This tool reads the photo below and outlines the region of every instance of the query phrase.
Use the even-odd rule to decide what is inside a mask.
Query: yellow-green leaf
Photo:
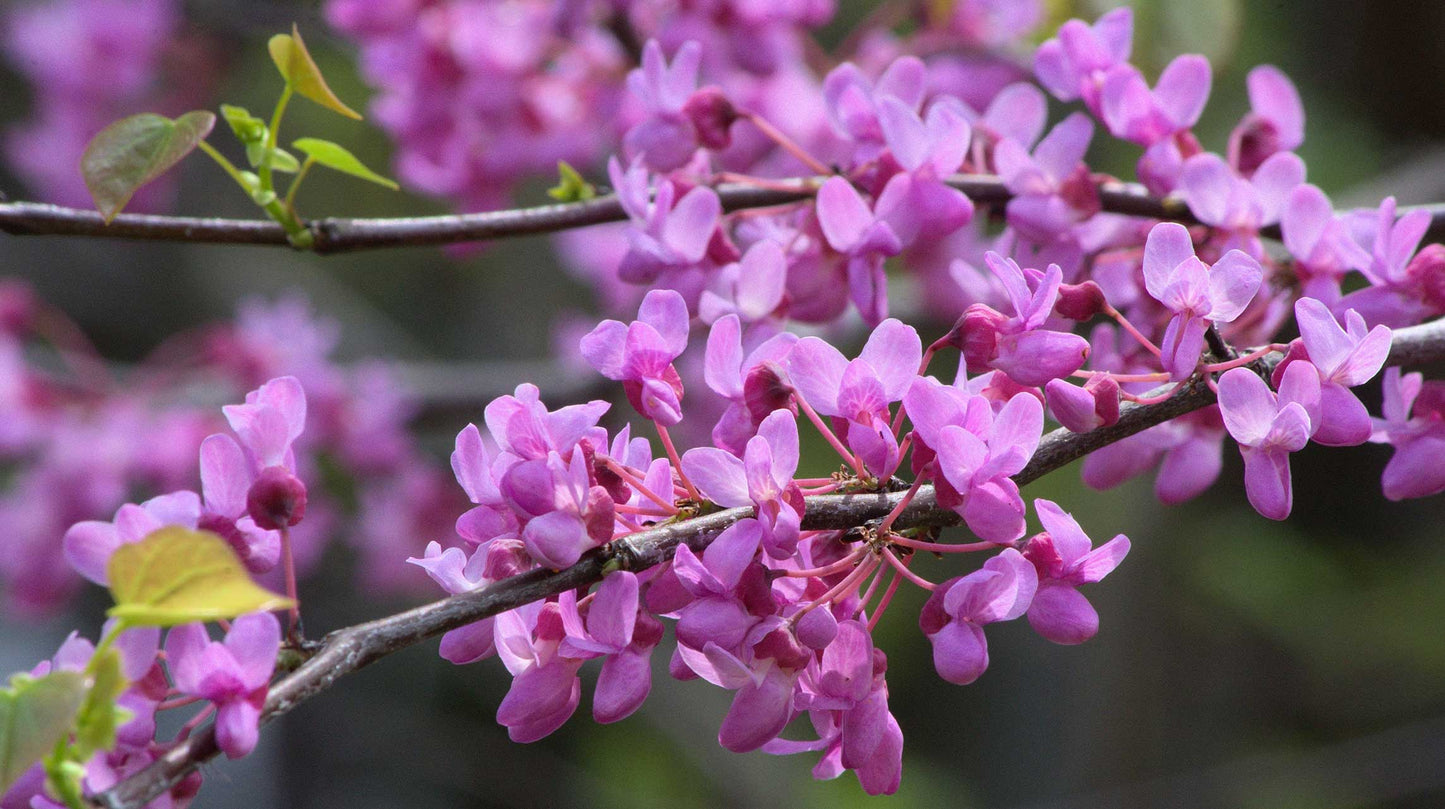
[[[107,569],[111,592],[116,603],[107,613],[133,626],[169,626],[192,622],[230,618],[250,612],[279,610],[291,607],[293,602],[254,583],[227,542],[214,533],[171,526],[157,530],[138,543],[122,545],[111,557]]]
[[[559,184],[547,190],[548,195],[561,202],[574,202],[590,199],[596,196],[596,188],[586,181],[571,165],[564,161],[558,161]]]
[[[239,140],[244,144],[263,143],[266,139],[269,130],[264,121],[252,115],[245,108],[221,103],[220,108],[223,117]]]
[[[397,183],[369,169],[347,149],[333,142],[314,138],[302,138],[293,142],[293,147],[302,152],[318,164],[395,190],[399,188]]]
[[[9,688],[0,689],[0,795],[67,735],[86,692],[84,678],[79,672],[53,671],[44,677],[34,678],[22,674],[12,677]]]
[[[132,717],[131,712],[117,705],[117,700],[128,684],[123,674],[120,655],[114,648],[106,650],[90,661],[89,669],[92,673],[92,682],[76,717],[76,736],[73,749],[75,760],[86,761],[95,751],[112,749],[115,745],[117,728]]]
[[[268,41],[268,50],[279,71],[294,91],[318,104],[350,118],[361,120],[362,116],[340,101],[326,83],[319,69],[307,50],[297,27],[293,24],[292,34],[277,34]]]
[[[138,189],[170,168],[196,147],[210,132],[215,122],[215,114],[205,111],[191,111],[174,120],[152,113],[137,114],[113,123],[102,130],[91,140],[81,158],[81,173],[99,211],[108,223],[116,216]]]

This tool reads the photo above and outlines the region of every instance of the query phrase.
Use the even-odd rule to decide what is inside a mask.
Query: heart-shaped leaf
[[[173,120],[151,113],[143,113],[120,120],[106,127],[91,140],[81,158],[81,171],[98,209],[108,223],[123,209],[138,188],[159,176],[192,151],[210,132],[215,122],[215,114],[205,111],[191,111]]]
[[[107,613],[133,626],[168,626],[199,621],[231,618],[245,613],[283,609],[293,606],[292,600],[264,589],[253,582],[239,559],[225,540],[213,533],[170,526],[157,530],[138,543],[122,545],[111,557],[107,569],[111,592],[116,603]]]
[[[396,190],[400,187],[396,182],[376,173],[367,167],[348,150],[334,142],[313,138],[302,138],[293,142],[294,148],[308,155],[310,159],[323,166]]]
[[[23,674],[14,676],[8,688],[0,689],[0,795],[69,733],[77,711],[86,693],[84,678],[79,672],[54,671],[43,677],[33,678]]]
[[[307,50],[297,27],[293,24],[292,34],[276,34],[268,41],[268,49],[272,58],[282,75],[295,92],[319,104],[340,114],[361,121],[362,116],[340,101],[326,83],[319,69]]]

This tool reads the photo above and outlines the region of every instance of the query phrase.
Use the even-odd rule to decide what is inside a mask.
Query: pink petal
[[[110,556],[123,543],[113,523],[94,521],[83,521],[71,526],[66,532],[62,541],[62,550],[67,563],[85,578],[103,586],[108,585],[107,567]]]
[[[912,171],[920,167],[927,157],[928,139],[924,123],[910,106],[893,97],[882,97],[878,103],[878,118],[887,144],[894,157],[905,170]]]
[[[883,393],[889,402],[900,400],[917,374],[922,358],[921,340],[915,328],[890,317],[874,329],[858,358],[867,362],[882,385]]]
[[[203,665],[203,655],[211,642],[202,623],[192,623],[173,627],[168,631],[165,644],[167,668],[177,689],[187,694],[198,694],[207,672]]]
[[[716,448],[701,447],[687,450],[681,460],[683,472],[711,501],[726,507],[751,506],[752,500],[748,491],[743,461],[730,453]]]
[[[1161,300],[1174,279],[1176,269],[1187,260],[1196,257],[1188,229],[1177,223],[1164,222],[1156,225],[1150,231],[1146,242],[1143,266],[1144,277],[1149,294],[1157,300]]]
[[[1035,511],[1044,528],[1051,536],[1063,562],[1068,565],[1085,556],[1092,549],[1092,542],[1072,516],[1063,510],[1054,502],[1040,498],[1034,500]]]
[[[1295,188],[1304,182],[1306,174],[1305,165],[1299,157],[1291,152],[1277,152],[1262,163],[1251,178],[1251,182],[1258,193],[1261,209],[1260,225],[1267,225],[1278,221],[1289,197]]]
[[[1201,153],[1186,160],[1180,180],[1180,191],[1192,211],[1202,222],[1223,226],[1234,211],[1236,186],[1239,181],[1231,168],[1217,155],[1210,153]]]
[[[706,384],[715,392],[728,399],[739,399],[743,394],[743,382],[741,376],[743,357],[740,319],[735,315],[726,315],[712,324],[706,347],[704,370]]]
[[[1085,113],[1074,112],[1054,127],[1034,149],[1034,161],[1057,182],[1067,177],[1082,160],[1087,150],[1094,131],[1093,124]]]
[[[1326,384],[1321,387],[1321,410],[1319,426],[1312,437],[1313,442],[1327,446],[1353,446],[1366,442],[1372,433],[1373,425],[1367,409],[1351,391],[1337,384]]]
[[[624,648],[631,643],[637,614],[639,585],[635,574],[627,571],[617,571],[606,576],[595,592],[586,620],[588,633],[597,641],[618,650]]]
[[[1080,644],[1097,634],[1099,620],[1097,613],[1088,600],[1073,587],[1067,584],[1049,583],[1040,587],[1026,615],[1030,624],[1038,634],[1053,642],[1067,645]]]
[[[1190,129],[1198,120],[1207,101],[1211,87],[1212,73],[1209,62],[1205,57],[1197,55],[1181,55],[1173,60],[1163,71],[1154,89],[1154,98],[1171,122],[1179,129]]]
[[[1247,78],[1247,86],[1252,110],[1275,126],[1282,150],[1292,151],[1303,142],[1305,115],[1301,100],[1293,84],[1282,71],[1271,65],[1260,65],[1251,70]]]
[[[850,252],[862,238],[865,230],[874,222],[873,213],[853,186],[844,178],[835,176],[826,181],[818,191],[816,207],[819,224],[830,246],[840,252]]]
[[[258,726],[260,707],[246,700],[238,700],[222,704],[219,708],[215,723],[215,733],[217,745],[229,758],[234,759],[247,755],[256,745],[259,735]]]
[[[446,632],[441,639],[439,653],[441,657],[454,664],[460,665],[475,662],[491,656],[495,652],[494,619],[489,618]]]
[[[628,333],[628,326],[616,320],[605,320],[598,324],[593,330],[583,337],[580,343],[580,354],[599,373],[608,379],[619,380],[624,379],[624,350]],[[493,435],[498,434],[494,428]]]
[[[246,496],[252,481],[250,467],[240,446],[230,436],[223,434],[213,434],[203,441],[200,450],[200,475],[207,509],[213,513],[234,518],[246,513]]]
[[[806,337],[796,343],[786,359],[786,366],[790,381],[811,407],[825,415],[840,415],[837,411],[837,396],[843,375],[849,363],[836,348],[816,337]]]
[[[983,117],[984,125],[1002,137],[1012,139],[1027,148],[1038,139],[1047,119],[1047,101],[1043,94],[1035,85],[1025,82],[1016,82],[1005,87],[994,97]]]
[[[770,666],[760,682],[748,682],[739,689],[719,730],[718,739],[720,745],[731,752],[745,752],[757,749],[780,733],[791,718],[794,678],[775,666]]]
[[[1240,315],[1253,299],[1262,281],[1263,271],[1258,261],[1239,250],[1230,250],[1213,267],[1208,274],[1209,296],[1213,305],[1207,317],[1216,322],[1230,322]]]
[[[681,198],[668,214],[661,235],[661,241],[677,253],[685,263],[692,264],[699,262],[705,254],[722,212],[720,200],[716,192],[709,188],[699,186],[694,188]]]
[[[236,660],[242,682],[250,689],[260,688],[268,682],[274,669],[280,644],[280,624],[272,613],[250,613],[235,619],[223,643]]]
[[[578,703],[573,692],[580,692],[580,681],[577,677],[575,666],[556,659],[552,663],[530,667],[516,676],[507,694],[499,705],[496,721],[511,728],[517,727],[526,728],[525,738],[513,741],[531,741],[549,734],[568,719]]]
[[[1261,378],[1247,368],[1236,368],[1224,373],[1219,380],[1219,404],[1225,427],[1233,438],[1243,446],[1256,446],[1262,442],[1270,429],[1278,410],[1275,397]]]
[[[1241,453],[1244,461],[1246,491],[1249,502],[1261,515],[1274,520],[1282,520],[1288,517],[1292,507],[1292,495],[1288,453],[1276,450],[1268,451],[1241,446]]]
[[[758,426],[758,433],[767,443],[771,450],[772,458],[772,473],[779,488],[783,488],[796,472],[800,456],[799,436],[796,419],[791,412],[785,409],[778,409],[771,414]]]
[[[752,320],[759,319],[773,312],[783,299],[787,274],[786,259],[782,248],[776,241],[762,240],[750,247],[741,260],[736,296],[736,301],[740,311]]]
[[[933,649],[934,663],[939,676],[946,681],[959,685],[971,684],[987,669],[989,661],[986,640],[982,629],[975,624],[958,621],[950,621],[938,632],[929,636]]]
[[[643,703],[650,692],[652,682],[649,655],[630,651],[625,651],[619,654],[608,657],[601,668],[593,698],[593,716],[596,722],[604,724],[619,721],[631,715]]]
[[[639,309],[638,320],[651,326],[661,338],[663,347],[675,357],[685,351],[687,345],[689,317],[687,304],[678,292],[668,289],[651,290],[644,298]]]

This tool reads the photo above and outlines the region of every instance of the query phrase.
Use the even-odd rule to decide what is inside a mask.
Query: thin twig
[[[603,223],[624,221],[628,217],[614,195],[584,201],[480,213],[442,216],[364,219],[324,218],[305,223],[313,242],[310,249],[322,255],[369,249],[454,244],[554,232]],[[272,221],[120,214],[108,226],[97,212],[31,202],[0,202],[0,230],[15,235],[74,235],[175,242],[290,246],[283,228]],[[1191,223],[1198,221],[1178,198],[1153,198],[1137,186],[1109,182],[1099,185],[1100,201],[1104,212]],[[797,190],[727,183],[717,187],[725,211],[764,208],[811,198],[822,178],[805,178],[794,181]],[[986,175],[954,175],[948,182],[968,195],[977,205],[994,206],[1006,203],[1013,196],[997,177]],[[1445,205],[1418,206],[1433,213],[1431,233],[1435,238],[1445,234]],[[1265,236],[1278,237],[1277,226],[1261,231]]]
[[[510,609],[599,581],[608,569],[642,570],[667,561],[681,542],[700,552],[727,527],[753,514],[752,508],[734,508],[641,531],[586,554],[575,566],[559,571],[535,570],[465,594],[453,596],[399,614],[333,632],[316,645],[314,655],[271,687],[261,720],[270,721],[332,686],[337,680],[381,658],[426,639]],[[1044,436],[1030,463],[1013,479],[1021,486],[1130,435],[1214,403],[1214,394],[1203,382],[1195,380],[1163,403],[1146,406],[1123,403],[1118,423],[1080,435],[1060,428]],[[218,752],[212,727],[203,728],[149,766],[94,798],[96,804],[111,809],[136,809],[157,796]],[[908,493],[897,491],[807,497],[803,530],[842,530],[867,525],[886,517]],[[1389,364],[1410,365],[1445,359],[1445,323],[1444,319],[1395,331]],[[958,524],[958,514],[937,506],[933,486],[922,486],[893,522],[897,530]],[[1282,357],[1274,353],[1248,366],[1266,376]]]

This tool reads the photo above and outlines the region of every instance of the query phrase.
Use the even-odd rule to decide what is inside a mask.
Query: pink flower
[[[1034,565],[1039,577],[1039,587],[1026,613],[1030,624],[1043,637],[1060,644],[1079,644],[1097,633],[1099,618],[1092,605],[1076,590],[1079,585],[1100,581],[1121,562],[1130,549],[1129,539],[1121,533],[1098,548],[1092,548],[1092,542],[1073,517],[1050,500],[1035,499],[1035,510],[1046,531],[1031,538],[1022,553]]]
[[[1225,373],[1219,380],[1219,404],[1226,428],[1239,444],[1245,467],[1246,492],[1250,503],[1260,514],[1271,519],[1282,520],[1288,516],[1292,507],[1292,491],[1288,454],[1304,447],[1319,424],[1321,404],[1319,374],[1309,362],[1297,361],[1284,372],[1277,396],[1256,373],[1246,368],[1235,368]]]
[[[1146,243],[1143,270],[1146,288],[1151,296],[1174,312],[1161,343],[1162,361],[1174,380],[1183,380],[1194,372],[1204,348],[1205,333],[1212,323],[1232,321],[1241,314],[1257,292],[1264,273],[1258,262],[1241,251],[1232,250],[1211,268],[1197,258],[1187,229],[1176,223],[1159,223],[1151,230]]]
[[[581,340],[581,350],[584,357],[597,371],[607,378],[623,382],[629,399],[638,412],[664,426],[671,426],[681,421],[682,381],[671,363],[686,350],[689,318],[687,306],[681,295],[671,290],[653,290],[643,299],[637,320],[627,325],[615,320],[605,320]]]
[[[726,507],[755,506],[759,524],[764,528],[763,546],[773,558],[784,559],[792,556],[796,551],[804,505],[801,491],[793,480],[799,462],[799,437],[793,413],[781,408],[763,420],[756,435],[748,441],[742,459],[722,449],[703,447],[691,449],[682,458],[682,469],[704,495],[719,505]]]
[[[237,618],[221,643],[209,641],[203,624],[187,624],[171,628],[166,641],[167,662],[177,689],[186,694],[210,700],[217,707],[216,730],[217,745],[231,758],[240,758],[252,750],[258,738],[257,726],[280,645],[280,625],[270,613],[253,613]]]
[[[1114,136],[1148,147],[1194,126],[1203,110],[1211,88],[1211,70],[1208,60],[1198,55],[1182,55],[1171,61],[1160,76],[1156,87],[1151,91],[1140,72],[1129,64],[1114,65],[1106,74],[1101,95],[1102,118]]]
[[[985,562],[979,571],[944,582],[933,590],[920,615],[920,627],[932,644],[935,668],[945,681],[966,686],[983,674],[989,663],[987,645],[982,627],[990,623],[1016,619],[1028,610],[1038,587],[1038,577],[1034,566],[1015,549],[1009,548]]]

